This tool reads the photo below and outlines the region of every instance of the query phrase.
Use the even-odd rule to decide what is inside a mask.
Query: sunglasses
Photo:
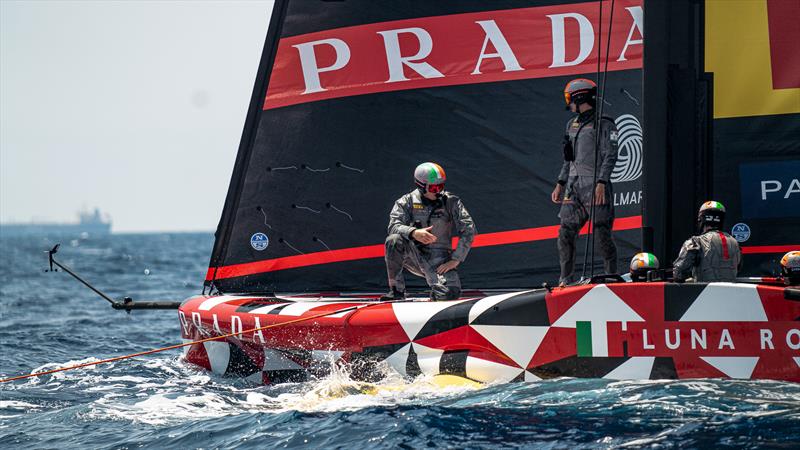
[[[444,184],[430,184],[428,185],[427,186],[427,191],[434,194],[443,192],[444,190]]]

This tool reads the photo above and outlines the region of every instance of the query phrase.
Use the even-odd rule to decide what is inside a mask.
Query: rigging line
[[[348,217],[350,221],[353,221],[353,217],[348,213],[338,208],[334,205],[332,203],[328,203],[327,206],[332,209]]]
[[[355,168],[356,167],[351,167],[340,162],[338,162],[336,163],[337,167],[339,167],[344,168],[348,170],[355,171],[360,173],[364,173],[365,171],[366,170]]]
[[[280,238],[279,241],[280,242],[286,245],[293,250],[298,253],[302,255],[306,254],[305,253],[299,250],[290,244],[289,242],[282,238]]]
[[[305,164],[304,164],[300,166],[302,167],[300,168],[307,170],[311,172],[326,172],[330,171],[330,168],[320,169],[315,169]]]
[[[604,101],[605,92],[607,92],[607,84],[608,62],[610,50],[610,43],[613,24],[613,19],[615,0],[611,0],[611,9],[609,15],[609,23],[605,57],[601,90],[602,94],[600,106],[597,114],[599,118],[598,120],[602,120],[603,111],[605,102]],[[598,163],[597,158],[599,151],[599,143],[601,132],[600,127],[595,129],[596,146],[595,146],[594,183],[593,187],[597,182],[597,171]],[[592,227],[591,239],[592,243],[591,249],[592,257],[591,275],[594,276],[595,256],[595,238],[594,227]],[[608,201],[613,202],[613,197]],[[608,206],[613,209],[613,204]],[[602,22],[600,28],[602,29]]]
[[[268,168],[267,169],[268,171],[272,171],[291,170],[295,170],[299,169],[295,166],[288,166],[284,167]]]
[[[356,305],[334,311],[327,312],[307,317],[295,319],[285,322],[277,323],[238,332],[234,332],[218,336],[211,337],[181,344],[174,345],[107,359],[44,371],[2,379],[0,379],[0,383],[3,383],[45,375],[101,364],[118,361],[161,352],[231,337],[240,336],[246,333],[254,333],[259,331],[311,320],[314,319],[358,309],[360,305]]]
[[[261,212],[264,218],[264,225],[270,229],[270,230],[274,229],[267,223],[267,216],[265,212],[261,206],[258,206],[257,209],[260,213]]]
[[[621,88],[621,92],[625,94],[630,100],[638,106],[640,105],[639,101],[631,94],[630,93],[630,92],[623,88]]]
[[[329,251],[331,251],[331,248],[321,239],[315,236],[315,237],[312,238],[313,241],[318,242],[322,245]]]
[[[597,174],[598,138],[598,128],[600,121],[597,110],[594,111],[593,125],[595,132],[594,161],[594,169],[593,182],[590,189],[591,191],[588,222],[589,224],[588,233],[586,239],[583,265],[581,279],[586,278],[586,271],[591,245],[592,257],[592,273],[593,275],[594,257],[593,249],[594,243],[593,237],[594,235],[594,222],[596,179]],[[596,93],[594,109],[597,107],[597,99],[601,97],[600,81],[601,61],[603,4],[603,0],[599,0],[599,20],[597,38],[597,57],[596,80],[598,88]]]
[[[292,207],[298,209],[306,210],[315,214],[319,214],[322,212],[306,206],[305,206],[293,204]]]
[[[600,2],[600,21],[598,35],[599,42],[598,49],[598,93],[597,97],[601,99],[598,111],[595,112],[595,149],[594,168],[591,203],[590,210],[590,232],[587,238],[587,251],[584,257],[584,266],[583,271],[585,277],[586,265],[586,258],[591,251],[591,257],[590,276],[594,276],[595,262],[595,229],[594,225],[595,215],[595,206],[596,200],[595,195],[597,182],[598,160],[602,118],[605,101],[604,96],[606,91],[608,64],[608,59],[610,51],[610,43],[613,24],[613,17],[615,0],[611,0],[611,10],[609,16],[609,23],[606,46],[606,52],[604,65],[602,82],[600,82],[600,53],[602,45],[602,9],[603,1]]]

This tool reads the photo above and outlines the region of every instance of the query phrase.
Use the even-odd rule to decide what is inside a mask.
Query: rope
[[[610,46],[615,0],[611,0],[611,6],[605,59],[603,73],[602,83],[600,83],[600,73],[602,40],[603,10],[603,1],[599,1],[599,21],[597,59],[597,68],[598,94],[596,98],[600,100],[599,110],[595,112],[594,123],[595,134],[593,183],[591,190],[590,210],[582,276],[584,279],[586,274],[587,258],[591,251],[591,263],[590,276],[594,276],[595,260],[595,226],[594,228],[597,178],[600,135],[600,126],[602,118],[604,105],[604,96],[606,89],[606,84]]]
[[[597,138],[599,122],[599,117],[595,110],[594,124],[594,128],[596,136],[595,143],[595,154],[594,173],[589,212],[587,235],[585,246],[583,266],[581,278],[585,280],[586,274],[586,269],[590,252],[590,245],[592,252],[592,275],[594,266],[594,258],[593,249],[594,245],[593,236],[594,228],[593,228],[595,196],[597,163],[597,146],[598,142]],[[599,27],[597,35],[597,60],[596,79],[599,84],[601,72],[601,59],[602,37],[603,0],[599,0]],[[601,98],[601,87],[598,83],[598,89],[596,99]]]
[[[180,348],[188,346],[235,336],[247,333],[254,333],[258,331],[306,321],[331,315],[345,312],[357,309],[358,305],[350,307],[306,317],[301,318],[242,331],[203,339],[186,343],[169,346],[107,359],[86,363],[45,371],[12,377],[4,379],[0,379],[0,383],[3,383],[45,375],[101,364],[118,361],[161,352]]]

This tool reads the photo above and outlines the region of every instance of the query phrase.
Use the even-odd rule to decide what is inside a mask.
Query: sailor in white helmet
[[[391,210],[387,238],[385,242],[385,257],[390,291],[380,300],[394,300],[404,298],[406,286],[403,269],[424,278],[431,289],[431,300],[457,299],[461,292],[460,280],[456,269],[465,259],[471,247],[476,231],[473,220],[459,198],[444,190],[446,175],[444,169],[436,163],[426,162],[417,166],[414,175],[417,188],[399,198]],[[456,236],[460,237],[456,249],[452,250],[452,239]]]
[[[734,281],[741,266],[742,258],[738,242],[730,235],[721,230],[724,225],[725,208],[721,203],[714,201],[706,201],[700,208],[697,221],[701,230],[701,234],[690,238],[683,244],[678,257],[673,264],[674,280],[678,282],[686,281],[690,276],[696,282]]]
[[[800,251],[790,251],[783,256],[780,262],[781,266],[781,275],[784,283],[788,286],[800,286]]]

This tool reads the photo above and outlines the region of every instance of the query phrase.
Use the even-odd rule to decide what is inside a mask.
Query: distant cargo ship
[[[41,235],[42,236],[74,236],[87,237],[92,236],[107,235],[111,233],[111,221],[106,214],[104,218],[99,209],[95,208],[93,212],[83,212],[79,213],[79,221],[76,223],[46,223],[41,222],[17,223],[0,223],[0,236],[4,237]]]

